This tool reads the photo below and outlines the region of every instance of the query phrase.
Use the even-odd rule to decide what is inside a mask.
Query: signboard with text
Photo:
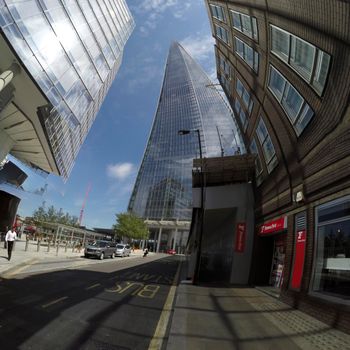
[[[236,232],[235,248],[235,252],[239,252],[240,253],[244,252],[245,248],[246,234],[246,223],[244,222],[242,223],[237,223]]]
[[[302,278],[304,265],[306,246],[306,230],[299,230],[296,234],[295,249],[295,253],[292,273],[291,284],[291,288],[296,289],[300,289]]]
[[[260,226],[259,233],[259,235],[263,235],[272,233],[285,230],[287,227],[287,217],[285,216],[280,218],[267,222]]]

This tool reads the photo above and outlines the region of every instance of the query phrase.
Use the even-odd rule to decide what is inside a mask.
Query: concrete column
[[[162,228],[159,228],[158,239],[157,243],[157,247],[156,252],[159,253],[159,251],[161,240]]]
[[[176,246],[177,237],[178,231],[177,227],[174,234],[174,239],[172,249],[175,250]]]
[[[20,67],[18,64],[14,63],[9,67],[9,68],[2,73],[0,75],[0,92],[9,84],[16,75],[20,73]]]

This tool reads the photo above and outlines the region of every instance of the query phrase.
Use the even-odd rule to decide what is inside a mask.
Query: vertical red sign
[[[302,279],[306,247],[306,230],[299,230],[301,231],[297,231],[297,234],[295,244],[295,252],[292,278],[291,281],[291,287],[294,289],[299,289],[301,285],[301,281]]]
[[[246,223],[237,223],[236,233],[235,248],[235,252],[244,252],[245,248],[246,234]]]

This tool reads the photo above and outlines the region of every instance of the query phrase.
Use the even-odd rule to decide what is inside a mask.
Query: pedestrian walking
[[[11,228],[7,233],[5,237],[5,241],[7,244],[8,256],[8,260],[11,260],[12,251],[14,243],[14,242],[17,238],[17,235],[14,227],[11,231]]]

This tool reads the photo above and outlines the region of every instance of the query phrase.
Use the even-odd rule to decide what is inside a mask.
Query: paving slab
[[[184,349],[223,349],[256,350],[272,349],[295,350],[300,349],[304,350],[319,349],[329,350],[350,349],[350,336],[340,331],[336,330],[312,317],[254,288],[216,288],[197,286],[182,282],[178,288],[167,346],[167,350]]]

